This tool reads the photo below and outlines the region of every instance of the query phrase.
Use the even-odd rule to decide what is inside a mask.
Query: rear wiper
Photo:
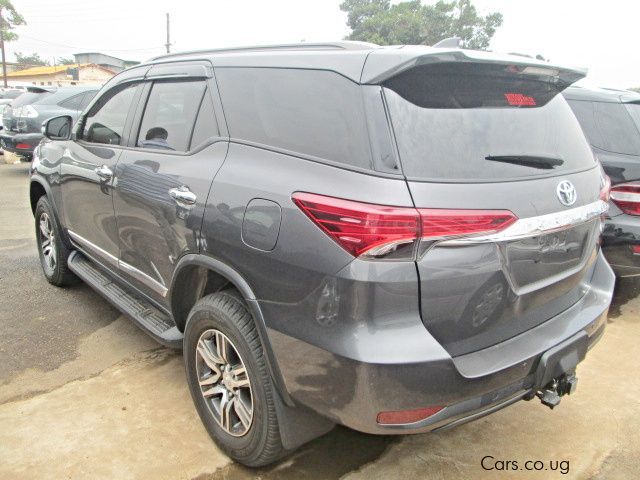
[[[552,169],[563,164],[563,160],[557,158],[533,156],[513,155],[504,155],[502,156],[489,156],[485,157],[486,160],[498,162],[507,163],[541,169]]]

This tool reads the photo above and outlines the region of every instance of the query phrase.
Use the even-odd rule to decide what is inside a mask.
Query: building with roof
[[[104,83],[114,76],[117,72],[97,64],[91,63],[81,63],[70,65],[42,66],[28,68],[7,73],[7,79],[9,84],[14,86],[19,85],[56,86],[79,85],[100,85]]]
[[[105,54],[97,52],[84,52],[74,54],[74,57],[77,63],[88,63],[97,65],[108,69],[117,73],[125,69],[141,63],[137,61],[125,60]]]

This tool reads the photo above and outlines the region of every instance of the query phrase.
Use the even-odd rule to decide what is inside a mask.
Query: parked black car
[[[50,283],[61,286],[81,277],[162,344],[183,347],[187,378],[195,406],[210,435],[230,457],[251,466],[267,464],[339,423],[372,434],[404,434],[442,430],[483,416],[523,399],[537,398],[552,408],[576,387],[575,369],[604,332],[615,277],[599,248],[601,216],[608,206],[602,199],[603,173],[561,91],[585,73],[526,58],[448,48],[388,47],[345,42],[206,51],[168,55],[126,70],[110,80],[74,124],[68,115],[46,122],[46,139],[34,150],[30,194],[42,270]]]
[[[26,159],[31,159],[32,154],[35,147],[43,137],[41,130],[43,122],[50,118],[63,114],[70,115],[73,120],[77,119],[80,112],[86,107],[98,90],[98,87],[84,87],[74,86],[72,87],[49,88],[43,87],[28,87],[26,92],[16,98],[9,106],[5,107],[2,116],[3,130],[0,134],[0,145],[3,149],[17,154]]]
[[[569,87],[564,93],[596,155],[612,183],[610,206],[605,223],[602,242],[605,255],[618,276],[640,276],[640,94],[631,91],[610,89],[575,87]]]

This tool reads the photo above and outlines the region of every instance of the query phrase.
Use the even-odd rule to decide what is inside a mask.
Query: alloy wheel
[[[51,218],[45,211],[40,217],[39,224],[39,232],[40,246],[46,268],[52,273],[56,266],[56,257],[57,253],[56,248],[54,231]]]
[[[216,421],[225,432],[236,437],[240,437],[246,434],[251,426],[253,418],[253,398],[251,386],[245,364],[239,354],[237,349],[228,337],[218,330],[214,329],[208,329],[202,333],[198,341],[196,349],[196,369],[201,393],[212,415]]]

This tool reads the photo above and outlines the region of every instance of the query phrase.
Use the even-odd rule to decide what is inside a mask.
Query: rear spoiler
[[[381,48],[372,51],[368,57],[364,66],[361,77],[361,84],[380,84],[393,77],[405,71],[418,66],[431,64],[459,62],[470,63],[514,65],[522,67],[519,72],[523,75],[530,75],[541,80],[546,79],[564,88],[585,77],[588,69],[578,68],[568,68],[538,60],[514,55],[503,55],[487,52],[454,48],[449,49],[418,46],[404,46],[402,47]]]

